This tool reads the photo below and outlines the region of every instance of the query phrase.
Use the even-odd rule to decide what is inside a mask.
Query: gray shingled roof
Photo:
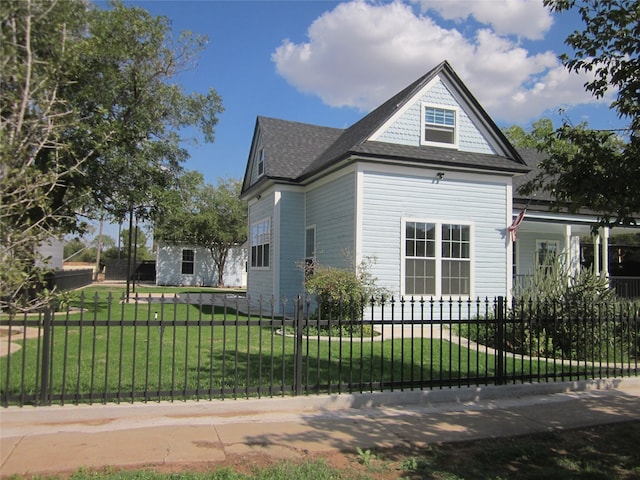
[[[437,161],[445,156],[449,159],[452,155],[460,157],[452,162],[445,162],[452,165],[485,167],[490,165],[495,168],[500,168],[516,172],[524,172],[528,170],[516,152],[457,75],[446,61],[443,62],[401,91],[350,127],[306,169],[303,176],[308,176],[321,171],[329,165],[349,156],[350,154],[367,153],[373,154],[377,149],[379,154],[397,158],[406,157],[410,160]],[[441,73],[449,77],[458,88],[470,106],[487,124],[492,126],[499,140],[503,142],[510,151],[510,158],[503,157],[501,162],[497,156],[479,154],[475,156],[476,163],[470,162],[472,158],[463,152],[454,151],[450,149],[424,146],[416,147],[392,144],[387,144],[383,148],[379,142],[363,142],[380,127],[424,86],[434,78]]]
[[[525,175],[514,177],[513,182],[513,207],[518,210],[526,208],[530,211],[546,212],[550,212],[554,211],[566,213],[569,209],[567,205],[562,206],[553,202],[555,201],[550,191],[538,191],[530,196],[524,196],[518,192],[518,188],[530,180],[536,177],[541,171],[539,167],[539,163],[546,158],[546,154],[535,149],[522,148],[517,151],[530,168],[530,171]],[[597,215],[591,210],[582,208],[573,213],[588,215]]]
[[[342,129],[331,128],[259,116],[258,121],[266,156],[265,169],[265,175],[270,178],[296,180],[303,172],[322,152],[328,148],[343,131]]]
[[[516,173],[527,173],[529,168],[457,76],[449,64],[445,61],[401,91],[347,129],[338,129],[258,116],[257,125],[261,133],[266,156],[265,177],[274,180],[298,182],[318,173],[352,155],[366,156],[372,158],[380,157],[424,164],[425,163],[463,168],[475,168]],[[459,88],[459,92],[494,134],[494,138],[504,146],[507,156],[480,154],[427,146],[411,146],[366,140],[425,85],[440,73],[445,74]]]
[[[425,163],[460,168],[479,168],[485,170],[489,170],[516,173],[527,173],[530,169],[525,165],[499,155],[484,154],[460,151],[430,146],[412,146],[372,141],[368,141],[352,149],[352,153],[372,157],[381,157],[425,164]]]
[[[535,149],[525,148],[518,148],[521,157],[527,164],[531,170],[525,175],[514,177],[513,182],[513,190],[514,206],[522,208],[528,205],[532,207],[538,204],[542,204],[542,209],[547,211],[552,198],[550,192],[540,191],[530,198],[524,196],[518,192],[518,188],[534,178],[540,173],[539,164],[547,155]]]
[[[320,171],[329,164],[339,160],[347,156],[352,152],[353,148],[359,145],[378,128],[420,88],[429,79],[434,75],[437,67],[401,91],[347,129],[342,134],[329,148],[322,152],[316,160],[305,169],[305,174],[312,174]]]

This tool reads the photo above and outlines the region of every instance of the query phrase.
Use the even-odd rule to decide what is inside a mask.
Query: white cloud
[[[443,28],[427,15],[414,13],[410,5],[401,2],[374,4],[359,0],[343,3],[316,19],[308,29],[308,42],[296,44],[286,39],[272,55],[278,73],[300,91],[319,96],[327,105],[338,107],[355,107],[364,111],[374,108],[446,58],[480,102],[495,119],[507,122],[519,122],[538,117],[546,110],[594,101],[584,90],[585,77],[570,73],[560,64],[555,53],[547,51],[534,54],[521,47],[517,42],[486,28],[475,31],[472,38],[467,38],[456,28]],[[477,0],[462,3],[492,5],[503,2]],[[526,4],[526,9],[531,9],[530,2],[514,1],[506,3],[518,5]]]
[[[483,24],[489,26],[499,35],[513,35],[531,39],[542,39],[544,35],[550,28],[553,22],[551,13],[541,0],[492,0],[488,1],[470,0],[413,0],[421,6],[423,13],[431,9],[439,13],[444,19],[462,21],[470,17]]]

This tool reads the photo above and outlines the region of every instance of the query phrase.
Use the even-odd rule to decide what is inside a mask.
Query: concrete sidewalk
[[[302,458],[306,453],[355,452],[356,446],[363,449],[417,447],[437,442],[447,442],[517,435],[559,429],[566,429],[640,419],[640,378],[564,383],[477,387],[445,390],[392,392],[367,394],[172,403],[10,408],[0,410],[2,479],[17,474],[37,474],[70,472],[81,467],[129,467],[223,461],[228,455],[266,454],[276,458],[291,459]]]

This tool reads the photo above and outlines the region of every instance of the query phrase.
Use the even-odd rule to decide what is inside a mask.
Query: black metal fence
[[[34,316],[0,317],[1,339],[8,353],[0,358],[1,405],[6,406],[122,402],[302,395],[443,388],[478,385],[579,380],[619,376],[637,376],[640,347],[639,304],[630,302],[588,305],[547,304],[509,304],[502,298],[479,300],[390,299],[379,304],[370,303],[356,312],[338,306],[323,319],[315,319],[313,304],[296,298],[293,318],[277,316],[274,302],[208,294],[182,294],[171,297],[137,297],[129,302],[110,297],[83,298],[62,312],[47,311]]]
[[[45,275],[45,280],[49,289],[55,288],[60,291],[63,291],[77,289],[91,284],[93,280],[93,269],[80,269],[78,270],[58,270],[50,272]]]
[[[609,278],[611,287],[615,292],[618,297],[630,299],[640,299],[640,277],[635,276],[613,276]]]

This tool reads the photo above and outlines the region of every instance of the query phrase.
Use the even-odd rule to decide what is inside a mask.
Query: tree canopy
[[[182,127],[193,126],[200,128],[206,141],[212,142],[219,114],[222,110],[221,100],[212,88],[205,94],[193,93],[187,94],[175,78],[179,73],[194,66],[198,54],[206,45],[206,38],[183,31],[178,37],[172,34],[170,20],[165,17],[153,17],[142,8],[130,7],[114,2],[109,9],[91,9],[88,24],[89,41],[83,43],[79,49],[79,62],[76,66],[78,77],[85,79],[81,84],[73,84],[72,96],[79,110],[85,119],[82,135],[97,135],[102,147],[96,152],[86,176],[92,196],[93,204],[103,205],[112,218],[118,219],[134,208],[138,218],[151,216],[162,210],[161,193],[174,182],[188,154],[179,141]]]
[[[170,244],[185,244],[208,248],[216,267],[218,276],[216,285],[224,287],[224,269],[231,247],[242,245],[247,240],[247,206],[245,201],[240,200],[242,181],[235,179],[219,179],[216,187],[204,183],[201,175],[195,172],[189,172],[179,180],[180,187],[173,192],[173,207],[162,220],[155,224],[155,238]]]
[[[178,74],[194,65],[198,53],[205,47],[206,39],[188,32],[175,36],[168,18],[152,16],[142,9],[113,2],[102,10],[83,0],[46,1],[8,0],[0,2],[0,43],[2,50],[0,81],[0,261],[3,266],[0,276],[0,307],[35,308],[41,300],[28,298],[24,294],[37,284],[43,272],[36,247],[52,236],[84,231],[84,221],[105,212],[114,221],[135,211],[137,218],[150,217],[164,211],[163,192],[174,183],[188,154],[181,144],[181,133],[186,125],[200,128],[205,141],[213,141],[215,125],[222,110],[221,100],[213,89],[205,94],[187,93],[176,80]]]
[[[636,224],[640,210],[640,140],[640,97],[638,93],[640,86],[640,0],[613,2],[586,0],[578,3],[574,0],[545,0],[545,4],[553,11],[560,13],[578,7],[585,29],[575,31],[567,37],[566,43],[573,51],[560,57],[565,67],[574,72],[593,72],[593,79],[585,83],[585,89],[599,99],[611,90],[615,92],[611,106],[621,118],[629,121],[628,129],[621,131],[590,130],[584,123],[576,126],[567,121],[535,146],[549,155],[540,165],[541,173],[520,188],[520,193],[527,195],[541,190],[550,192],[554,198],[556,207],[566,207],[573,211],[588,209],[597,213],[601,224],[609,226]],[[573,147],[565,148],[568,143]]]
[[[544,118],[532,123],[529,131],[518,125],[513,125],[503,129],[503,132],[507,138],[515,147],[542,150],[545,146],[546,138],[552,134],[555,130],[552,119]]]

